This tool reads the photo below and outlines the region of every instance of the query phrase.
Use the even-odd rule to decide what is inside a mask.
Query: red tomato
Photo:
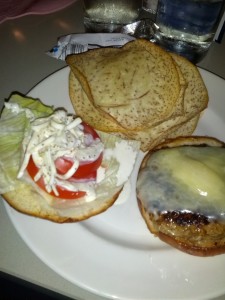
[[[79,180],[80,179],[95,179],[96,177],[96,172],[100,165],[101,165],[103,154],[101,153],[99,157],[95,161],[91,162],[87,161],[80,164],[77,170],[72,176],[72,178]],[[73,163],[69,160],[65,158],[61,157],[55,161],[56,168],[59,174],[64,174],[71,168]]]
[[[80,180],[88,180],[95,179],[96,177],[97,170],[101,164],[103,155],[102,152],[99,157],[95,161],[91,162],[87,161],[80,164],[76,172],[72,175],[71,179]],[[73,192],[65,189],[57,185],[57,189],[59,194],[60,195],[56,197],[67,199],[76,199],[84,196],[87,192],[81,191]],[[71,167],[73,163],[68,159],[61,157],[55,161],[56,168],[59,174],[65,174]],[[38,171],[38,168],[31,157],[28,165],[27,170],[32,179],[34,178]],[[93,128],[83,122],[82,124],[84,127],[84,133],[91,134],[94,139],[96,139],[100,137]],[[39,187],[46,191],[44,181],[42,177],[36,182],[39,186]],[[51,195],[56,196],[52,191]]]
[[[64,189],[62,187],[58,186],[57,185],[57,190],[59,194],[58,196],[55,195],[53,191],[50,193],[49,194],[55,197],[63,198],[64,199],[76,199],[85,196],[86,192],[82,191],[77,191],[75,192]],[[38,168],[35,164],[31,156],[29,163],[27,167],[27,170],[32,179],[34,179],[34,178],[37,173],[39,169]],[[45,186],[44,181],[42,176],[36,183],[38,186],[46,192],[47,192]]]
[[[90,126],[86,123],[82,122],[82,124],[84,128],[84,133],[91,134],[94,139],[100,138],[97,132]]]
[[[77,170],[73,175],[72,178],[79,180],[80,179],[95,179],[96,177],[96,172],[102,162],[103,154],[102,152],[100,155],[95,161],[91,162],[90,161],[82,162],[79,166]],[[61,157],[62,158],[58,158],[55,162],[56,167],[59,174],[65,174],[71,167],[73,163],[68,159]],[[96,131],[91,127],[85,123],[81,123],[84,127],[84,133],[90,134],[95,139],[100,138]]]

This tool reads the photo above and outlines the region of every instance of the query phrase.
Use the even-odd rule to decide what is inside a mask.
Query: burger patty
[[[221,223],[216,220],[210,220],[206,216],[196,213],[181,211],[164,212],[157,216],[152,213],[148,213],[139,199],[138,202],[142,214],[150,231],[165,242],[178,249],[193,255],[204,256],[210,256],[216,254],[225,253],[225,223]]]

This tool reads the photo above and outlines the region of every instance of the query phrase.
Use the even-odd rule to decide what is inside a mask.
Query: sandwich
[[[142,162],[139,172],[137,182],[137,197],[140,211],[150,232],[160,239],[164,242],[182,251],[197,256],[210,256],[225,253],[225,144],[217,139],[210,137],[191,136],[174,139],[157,146],[154,150],[148,152]]]
[[[96,131],[78,117],[67,113],[64,109],[55,109],[45,105],[37,99],[28,98],[17,94],[13,94],[3,109],[0,121],[0,164],[1,168],[0,181],[0,194],[15,209],[26,214],[60,223],[81,221],[104,211],[114,203],[120,194],[124,185],[128,180],[134,166],[140,143],[133,141],[123,140],[118,137]],[[128,161],[124,157],[129,157]]]

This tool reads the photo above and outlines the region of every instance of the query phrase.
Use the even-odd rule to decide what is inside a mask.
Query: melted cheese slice
[[[201,213],[209,217],[225,218],[225,149],[214,147],[197,147],[187,146],[169,149],[165,149],[155,152],[148,161],[147,166],[140,172],[137,184],[137,188],[139,196],[142,200],[149,211],[157,212],[170,211],[175,210],[180,211],[187,210],[196,213]]]

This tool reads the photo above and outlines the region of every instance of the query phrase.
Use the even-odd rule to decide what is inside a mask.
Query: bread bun
[[[40,100],[26,97],[14,93],[3,109],[0,121],[0,164],[1,168],[0,177],[0,193],[7,202],[19,212],[60,223],[81,221],[107,210],[115,202],[132,173],[140,147],[140,143],[132,140],[124,140],[116,136],[95,130],[75,116],[60,108],[54,109],[43,104]]]
[[[2,196],[8,203],[11,206],[18,211],[25,214],[59,223],[72,222],[76,222],[84,220],[103,212],[114,204],[123,189],[124,184],[128,181],[136,160],[139,149],[139,143],[131,141],[126,141],[104,133],[98,132],[105,147],[103,151],[102,172],[93,184],[94,194],[88,197],[88,194],[80,198],[74,199],[64,199],[56,197],[42,190],[31,178],[26,172],[20,180],[15,178],[14,182],[13,189],[3,193]],[[125,158],[129,157],[128,161]]]
[[[225,147],[224,143],[214,138],[193,136],[191,137],[184,137],[171,140],[148,152],[142,162],[139,172],[137,182],[137,197],[140,210],[150,232],[163,241],[180,250],[189,254],[199,256],[210,256],[225,253],[225,203],[224,192],[225,188],[224,179],[225,173],[224,169]],[[184,151],[188,157],[180,156],[180,151]],[[202,158],[202,151],[204,151],[207,162]],[[197,150],[199,156],[192,156]]]
[[[106,193],[105,197],[99,197],[95,200],[91,202],[86,202],[75,200],[73,202],[73,206],[69,207],[66,205],[64,208],[60,202],[58,206],[57,205],[58,198],[55,198],[42,191],[36,187],[32,184],[27,182],[20,182],[17,186],[15,190],[6,193],[2,195],[4,199],[8,202],[8,204],[18,211],[25,214],[40,218],[45,219],[59,223],[72,222],[76,222],[84,220],[107,210],[115,202],[119,195],[123,187],[116,187],[110,190]],[[55,205],[50,205],[46,198],[48,198],[50,202],[55,202]],[[72,200],[65,200],[70,202],[72,206]]]

